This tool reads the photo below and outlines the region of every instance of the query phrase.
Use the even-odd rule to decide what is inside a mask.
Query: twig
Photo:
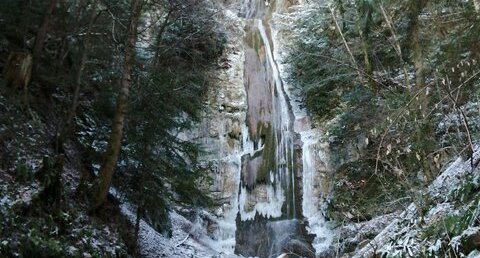
[[[394,43],[392,45],[396,52],[402,63],[404,76],[406,85],[409,90],[411,88],[405,61],[404,61],[402,52],[398,37],[392,21],[388,15],[387,14],[382,4],[381,3],[379,4],[381,12],[385,20],[388,27],[389,27],[390,31],[392,34]]]
[[[450,243],[451,243],[451,239],[452,240],[448,232],[448,229],[446,225],[445,218],[442,219],[443,224],[442,222],[447,238],[449,242]],[[455,255],[455,258],[458,258],[457,254],[457,250],[454,249],[452,245],[453,254]]]
[[[400,110],[398,114],[390,123],[387,127],[382,135],[381,140],[377,149],[376,159],[375,170],[374,174],[377,175],[378,171],[378,166],[380,158],[380,152],[385,138],[392,125],[396,122],[407,109],[416,99],[420,93],[428,86],[425,86],[417,92],[404,107]]]
[[[179,243],[176,245],[175,244],[175,248],[179,247],[179,246],[184,244],[188,239],[190,236],[189,232],[186,237]]]
[[[466,130],[468,143],[470,148],[471,153],[470,159],[471,163],[471,167],[473,170],[473,158],[474,148],[472,139],[469,127],[467,118],[465,114],[462,109],[458,107],[457,100],[453,98],[453,97],[450,91],[450,82],[447,77],[447,80],[446,85],[448,86],[448,90],[447,94],[451,101],[452,101],[454,109],[456,109],[460,115],[460,119],[462,122]]]
[[[473,227],[475,222],[476,222],[477,219],[478,221],[477,216],[479,215],[480,211],[480,199],[477,203],[477,206],[469,223],[469,226],[472,227]]]
[[[341,60],[334,58],[330,56],[325,55],[316,53],[308,53],[306,55],[324,58],[332,61],[335,62],[341,66],[345,66],[354,70],[358,73],[356,74],[360,73],[367,77],[368,78],[374,80],[376,83],[385,87],[387,87],[387,85],[386,85],[377,79],[377,78],[370,76],[361,69],[350,64],[346,63]]]
[[[359,71],[358,66],[352,53],[350,49],[342,31],[338,23],[338,21],[336,17],[334,8],[333,7],[329,7],[332,17],[332,18],[334,21],[337,29],[341,37],[347,51],[350,57],[351,61],[353,67],[356,67],[355,71],[356,70],[358,75],[361,82],[363,82],[363,77],[361,73]]]
[[[423,86],[425,87],[423,88],[417,92],[405,106],[401,109],[399,113],[395,118],[388,126],[385,130],[381,138],[381,140],[377,149],[377,153],[375,169],[375,174],[379,173],[378,172],[378,165],[380,157],[380,152],[385,138],[392,125],[395,123],[413,102],[416,98],[427,86]],[[464,86],[470,81],[480,74],[480,71],[478,71],[454,89],[448,92],[450,95]],[[444,96],[439,102],[437,102],[435,106],[439,105],[441,103],[446,99],[448,98],[448,96]],[[436,109],[437,108],[433,108],[425,117],[425,119],[429,117]]]
[[[480,71],[479,71],[475,73],[470,77],[450,92],[449,94],[453,94],[453,93],[461,88],[467,84],[465,83],[467,83],[472,80],[477,76],[480,74]],[[439,101],[434,105],[436,106],[442,103],[444,100],[448,98],[448,96],[445,96]],[[433,108],[425,117],[425,119],[431,115],[436,109],[437,108]]]

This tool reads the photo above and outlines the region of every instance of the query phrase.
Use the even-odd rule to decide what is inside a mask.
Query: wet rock
[[[231,199],[234,193],[237,186],[236,178],[236,174],[238,170],[238,165],[227,162],[218,162],[212,170],[215,170],[211,175],[213,183],[210,187],[210,192],[214,195],[214,199],[219,203],[224,203]]]
[[[237,227],[241,227],[243,229],[240,231],[236,230],[236,238],[235,253],[240,254],[246,257],[253,257],[257,256],[262,257],[268,257],[268,242],[266,241],[268,238],[266,219],[261,216],[256,215],[254,219],[249,221],[240,221],[240,215],[238,215],[236,221]]]
[[[460,237],[461,239],[461,248],[463,252],[461,253],[469,253],[473,251],[473,250],[477,250],[480,249],[480,227],[471,227],[464,231]]]
[[[214,123],[214,124],[211,125],[209,129],[209,137],[212,138],[217,138],[219,135],[218,126],[219,125]]]
[[[236,140],[240,140],[241,138],[241,129],[239,121],[234,121],[232,125],[231,126],[229,134],[228,132],[229,137]]]
[[[288,241],[283,245],[284,250],[287,252],[293,253],[302,257],[310,257],[314,258],[315,256],[315,251],[310,244],[306,243],[305,240],[296,239],[292,239]]]
[[[228,69],[232,67],[231,63],[230,65],[230,61],[227,57],[223,57],[219,59],[218,63],[218,67],[221,69]]]
[[[347,253],[355,251],[355,249],[360,249],[368,245],[368,243],[390,223],[394,218],[398,216],[398,213],[394,213],[390,214],[377,217],[369,221],[357,223],[353,223],[347,224],[341,227],[340,231],[341,233],[339,237],[340,241],[339,251],[342,253]],[[322,257],[330,257],[328,256],[319,256]]]
[[[319,258],[327,258],[338,257],[337,251],[334,246],[330,246],[330,247],[323,251],[322,251],[316,255]]]
[[[228,102],[226,102],[219,107],[219,111],[222,112],[233,113],[237,113],[243,110],[243,106],[239,104]]]

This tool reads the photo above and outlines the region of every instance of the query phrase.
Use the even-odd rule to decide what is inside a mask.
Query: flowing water
[[[319,178],[316,172],[319,166],[317,145],[318,135],[316,131],[311,129],[308,117],[291,98],[288,87],[282,82],[281,73],[283,66],[279,66],[276,59],[279,42],[275,41],[276,32],[272,27],[271,19],[279,5],[283,5],[285,0],[242,0],[242,8],[238,15],[244,21],[243,54],[241,52],[244,88],[239,96],[220,93],[222,99],[228,99],[227,104],[235,102],[231,112],[223,113],[224,118],[220,121],[218,142],[203,142],[207,146],[228,146],[219,148],[220,157],[217,161],[219,173],[215,174],[217,185],[216,192],[227,200],[224,205],[222,215],[211,244],[217,250],[227,253],[235,253],[247,257],[274,258],[286,253],[293,257],[312,257],[331,242],[331,234],[326,228],[320,206],[321,202],[317,186]],[[231,127],[239,128],[234,140],[229,139]],[[247,110],[240,109],[246,105]]]
[[[249,152],[244,154],[241,159],[241,172],[238,207],[235,252],[245,256],[276,257],[284,253],[293,253],[308,257],[312,257],[314,253],[311,243],[312,239],[307,235],[302,214],[301,189],[302,147],[299,134],[294,132],[294,115],[285,89],[281,79],[279,71],[273,52],[272,34],[269,23],[270,11],[265,0],[245,0],[241,14],[246,20],[244,44],[245,58],[244,82],[247,95],[248,108],[246,120],[248,130],[245,134],[244,145],[253,147]]]

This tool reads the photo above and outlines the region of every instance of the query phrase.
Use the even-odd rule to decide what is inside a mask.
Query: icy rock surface
[[[172,238],[164,236],[148,225],[145,221],[141,220],[140,225],[140,229],[138,243],[142,257],[151,258],[163,257],[182,258],[189,258],[193,257],[204,258],[210,257],[221,258],[234,258],[238,256],[230,254],[219,253],[209,247],[211,239],[207,235],[201,225],[193,223],[175,212],[170,213],[172,225]],[[136,217],[130,204],[121,204],[121,212],[129,219],[131,223],[135,223]]]
[[[209,93],[205,118],[195,129],[188,133],[188,138],[197,140],[206,150],[206,155],[201,158],[213,166],[213,185],[208,189],[221,207],[212,212],[217,216],[218,227],[210,237],[219,243],[213,248],[226,253],[234,253],[238,228],[237,217],[242,221],[252,221],[256,215],[266,218],[290,218],[304,217],[308,225],[307,232],[316,236],[312,243],[318,252],[328,247],[333,240],[333,233],[329,230],[324,217],[322,204],[327,197],[329,186],[326,182],[332,167],[328,151],[329,147],[320,141],[321,131],[312,128],[312,123],[305,109],[301,105],[302,101],[286,82],[288,67],[282,63],[289,50],[288,43],[291,39],[290,33],[293,29],[293,22],[297,16],[304,13],[303,1],[279,0],[275,1],[248,0],[244,1],[225,1],[225,7],[218,20],[224,25],[228,35],[227,47],[221,70],[215,75],[217,87]]]

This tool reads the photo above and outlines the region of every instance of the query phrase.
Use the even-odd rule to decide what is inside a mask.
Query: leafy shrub
[[[328,207],[329,215],[337,221],[362,221],[369,220],[375,216],[392,212],[402,207],[409,201],[409,198],[404,198],[407,194],[407,189],[400,181],[401,179],[383,169],[380,170],[378,175],[374,175],[375,167],[375,160],[360,160],[353,162],[344,164],[338,169],[334,180],[333,193]]]

